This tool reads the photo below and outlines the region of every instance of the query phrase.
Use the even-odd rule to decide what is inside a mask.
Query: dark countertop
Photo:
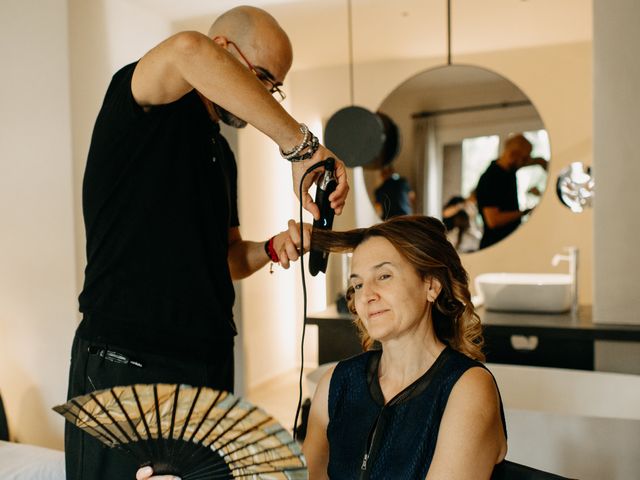
[[[559,314],[527,313],[517,313],[486,311],[483,307],[476,310],[485,329],[490,329],[495,332],[502,331],[514,334],[544,334],[549,336],[599,340],[640,341],[640,325],[617,325],[597,323],[593,323],[591,306],[581,306],[576,314],[569,313]],[[351,321],[352,314],[338,312],[337,307],[333,304],[323,311],[308,315],[308,324],[325,325],[338,321]]]

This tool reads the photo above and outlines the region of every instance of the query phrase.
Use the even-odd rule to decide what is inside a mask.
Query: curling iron
[[[334,215],[334,211],[331,207],[329,197],[336,188],[337,182],[335,175],[335,159],[329,157],[324,163],[325,169],[317,186],[315,202],[320,211],[320,218],[313,221],[313,229],[331,230],[333,223]],[[328,257],[328,253],[311,248],[309,259],[309,271],[312,276],[316,276],[320,272],[326,273]]]

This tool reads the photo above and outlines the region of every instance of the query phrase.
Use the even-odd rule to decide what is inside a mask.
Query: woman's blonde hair
[[[447,239],[444,225],[437,219],[425,216],[414,215],[394,217],[371,227],[341,232],[315,230],[312,237],[312,248],[329,252],[350,252],[370,237],[382,237],[388,240],[409,262],[424,279],[432,277],[440,282],[442,289],[431,310],[434,330],[438,339],[460,352],[475,360],[484,361],[485,357],[482,351],[483,342],[481,322],[472,305],[468,284],[468,276],[454,247]],[[372,347],[373,343],[355,310],[353,296],[353,287],[348,287],[347,298],[349,309],[355,316],[355,323],[360,333],[363,347],[366,351]]]

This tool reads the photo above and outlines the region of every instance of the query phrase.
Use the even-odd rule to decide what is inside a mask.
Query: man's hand
[[[314,202],[308,191],[311,186],[320,176],[324,169],[323,167],[319,167],[307,176],[304,181],[302,189],[302,197],[300,198],[300,182],[306,170],[317,163],[325,160],[330,157],[335,158],[335,173],[337,184],[335,191],[329,197],[332,207],[337,215],[341,215],[349,189],[346,168],[343,162],[334,154],[321,144],[312,158],[308,160],[300,162],[292,162],[292,175],[294,192],[297,197],[302,200],[303,208],[313,215],[314,219],[319,219],[320,215],[319,208]]]
[[[549,161],[544,158],[540,157],[535,157],[533,160],[535,163],[536,164],[542,167],[543,169],[548,170],[548,165]]]
[[[528,189],[527,193],[536,196],[540,197],[542,194],[542,193],[537,186],[535,186],[529,189]]]
[[[181,478],[169,475],[165,476],[153,476],[153,471],[151,467],[143,467],[137,471],[136,476],[136,480],[179,480]]]
[[[279,262],[283,268],[288,269],[291,262],[296,261],[300,256],[300,224],[293,220],[289,220],[288,225],[288,230],[282,232],[274,237],[273,246],[278,256]],[[303,226],[303,236],[305,253],[309,251],[312,226],[306,223]]]

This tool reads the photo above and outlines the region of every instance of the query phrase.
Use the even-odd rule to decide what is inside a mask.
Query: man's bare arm
[[[144,55],[137,65],[132,81],[132,92],[137,102],[143,107],[164,104],[175,101],[194,88],[211,101],[248,122],[270,137],[285,150],[289,150],[299,143],[303,136],[299,129],[299,125],[269,93],[262,83],[246,68],[226,50],[204,34],[188,31],[176,34],[164,41]]]
[[[211,101],[249,123],[270,137],[284,151],[290,151],[302,141],[303,135],[299,124],[270,94],[260,81],[225,49],[207,36],[196,32],[180,32],[164,41],[145,54],[136,67],[132,81],[132,93],[137,102],[144,107],[166,104],[177,100],[194,88]],[[331,156],[336,157],[336,177],[339,185],[329,198],[337,215],[341,213],[349,190],[345,165],[333,153],[321,145],[311,159],[303,162],[292,163],[293,192],[299,197],[298,185],[308,167]],[[302,195],[303,207],[319,219],[319,211],[308,192],[315,176],[309,175],[304,182]]]
[[[482,211],[486,224],[488,228],[497,228],[512,223],[528,213],[528,211],[521,211],[517,210],[513,211],[502,211],[497,207],[484,207]]]

